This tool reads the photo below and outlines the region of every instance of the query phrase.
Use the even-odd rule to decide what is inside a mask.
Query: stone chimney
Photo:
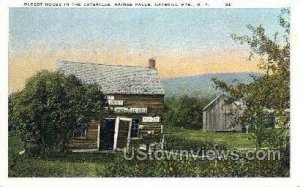
[[[151,58],[147,61],[149,62],[149,66],[147,67],[151,68],[154,68],[155,70],[155,65],[156,61],[155,58]]]

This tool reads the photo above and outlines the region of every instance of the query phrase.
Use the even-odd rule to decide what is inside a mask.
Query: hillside
[[[220,91],[215,89],[214,82],[213,84],[212,77],[215,77],[219,79],[224,81],[229,84],[244,83],[250,83],[253,79],[248,75],[253,75],[258,76],[262,74],[256,73],[218,73],[216,74],[209,74],[193,76],[176,78],[164,79],[162,81],[166,94],[165,96],[167,97],[187,95],[191,97],[213,97],[216,95],[220,94]]]

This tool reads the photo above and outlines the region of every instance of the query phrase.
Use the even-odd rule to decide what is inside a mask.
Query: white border
[[[300,183],[300,173],[299,169],[300,165],[300,151],[299,147],[300,139],[299,135],[300,131],[300,126],[298,125],[300,121],[300,117],[299,113],[300,109],[300,97],[299,99],[300,91],[300,72],[299,74],[300,68],[300,24],[299,20],[300,16],[300,0],[292,4],[291,25],[292,25],[291,30],[291,171],[291,179],[298,181],[298,186]]]
[[[8,100],[8,45],[8,9],[4,1],[0,1],[0,24],[2,26],[0,30],[0,39],[1,37],[0,44],[0,81],[1,85],[0,94],[0,161],[1,159],[0,166],[0,187],[7,181],[8,169],[8,140],[8,104],[7,106]]]
[[[8,52],[7,48],[8,44],[8,6],[23,7],[23,1],[19,0],[7,0],[5,1],[0,1],[1,6],[0,13],[0,23],[1,27],[0,40],[0,57],[1,61],[0,68],[0,81],[1,85],[0,98],[0,134],[0,156],[1,160],[0,167],[0,186],[20,186],[24,187],[28,186],[32,187],[39,186],[47,187],[58,186],[65,186],[80,187],[88,185],[93,186],[162,186],[166,185],[179,186],[197,186],[201,185],[208,186],[239,186],[248,187],[271,186],[273,187],[282,186],[286,187],[291,186],[300,186],[300,173],[299,169],[300,165],[300,153],[299,149],[300,139],[300,115],[298,114],[300,110],[300,47],[300,1],[294,0],[207,0],[201,0],[197,1],[193,0],[182,0],[179,2],[209,2],[210,6],[205,8],[225,8],[223,3],[228,2],[232,3],[232,8],[265,8],[292,7],[291,22],[292,26],[291,33],[291,72],[292,76],[291,83],[291,131],[291,178],[212,178],[138,178],[140,179],[132,178],[12,178],[8,179],[7,146],[7,117],[8,73]],[[32,2],[59,2],[48,0],[33,0]],[[63,2],[73,2],[75,1],[67,0]],[[83,0],[77,0],[74,2],[83,2]],[[156,2],[158,1],[150,0],[146,2]],[[130,2],[142,2],[135,0]],[[121,2],[128,2],[124,0]],[[95,2],[95,0],[89,2]]]
[[[227,3],[231,3],[232,7],[237,8],[277,8],[286,7],[290,6],[293,2],[295,0],[122,0],[124,1],[116,0],[88,0],[90,1],[82,0],[32,0],[28,1],[24,0],[7,0],[7,6],[12,7],[22,7],[24,6],[24,2],[38,2],[38,3],[42,2],[47,3],[51,2],[56,3],[83,3],[81,4],[88,2],[88,3],[97,2],[105,3],[109,2],[113,4],[114,3],[153,3],[151,4],[158,3],[200,3],[204,5],[204,4],[208,3],[208,6],[204,6],[200,8],[229,8],[224,6],[226,2]],[[153,7],[155,8],[178,8],[180,7]],[[100,7],[102,8],[121,8],[119,7]],[[149,8],[147,7],[133,7],[136,8]],[[62,7],[52,7],[55,8],[64,8]],[[95,8],[100,8],[98,7],[94,7]],[[184,8],[188,8],[186,7],[181,7]],[[93,7],[89,7],[89,8],[93,8]]]

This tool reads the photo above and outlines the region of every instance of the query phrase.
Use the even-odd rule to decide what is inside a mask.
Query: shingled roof
[[[104,94],[132,94],[155,95],[164,95],[164,90],[161,83],[157,70],[154,68],[135,66],[112,65],[78,62],[63,61],[57,63],[58,69],[67,75],[74,74],[78,78],[84,83],[89,84],[95,83],[100,86]]]

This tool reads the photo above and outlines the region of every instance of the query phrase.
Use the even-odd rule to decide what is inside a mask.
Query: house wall
[[[123,100],[124,102],[123,106],[109,106],[112,107],[118,107],[139,108],[147,108],[147,113],[134,114],[132,113],[114,113],[108,116],[111,117],[120,117],[131,118],[135,118],[139,119],[140,123],[139,128],[139,135],[142,139],[147,134],[149,130],[154,130],[154,135],[159,135],[161,132],[162,126],[161,119],[163,112],[163,104],[164,96],[160,95],[159,96],[141,95],[114,95],[114,99],[117,100]],[[160,121],[158,122],[144,122],[142,121],[142,117],[160,117]]]
[[[86,134],[86,138],[72,138],[70,142],[69,143],[69,148],[74,149],[96,149],[97,147],[98,131],[98,127],[99,123],[97,121],[93,120],[92,120],[88,126]]]
[[[151,143],[159,141],[163,128],[162,121],[163,108],[163,104],[164,96],[162,95],[130,95],[116,94],[112,94],[107,96],[113,96],[115,100],[123,101],[123,105],[110,105],[109,107],[111,112],[115,107],[138,108],[147,108],[147,113],[137,113],[119,112],[121,113],[112,112],[103,118],[132,118],[139,119],[139,136],[136,138],[131,138],[130,145],[133,145],[143,143]],[[99,141],[101,137],[99,136],[100,132],[99,132],[101,128],[98,127],[98,125],[101,125],[101,122],[92,121],[89,125],[87,129],[87,134],[86,139],[72,139],[70,142],[70,148],[77,149],[95,149],[99,148]],[[143,122],[142,119],[144,117],[160,117],[159,122]],[[151,140],[147,137],[148,131],[153,131],[154,133]],[[126,142],[118,142],[118,145],[123,144],[121,145],[126,145]],[[123,127],[119,125],[119,132],[127,129],[120,129]]]

